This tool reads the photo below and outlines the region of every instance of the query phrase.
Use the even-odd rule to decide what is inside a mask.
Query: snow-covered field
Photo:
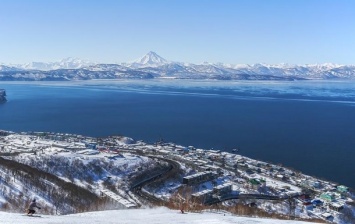
[[[239,217],[227,213],[217,212],[194,213],[182,214],[178,211],[160,207],[162,208],[150,209],[120,210],[116,210],[96,212],[82,213],[70,215],[60,216],[40,215],[40,217],[28,217],[23,214],[0,212],[0,223],[5,224],[25,224],[29,223],[68,224],[80,224],[78,223],[93,224],[101,223],[110,224],[189,224],[256,224],[260,223],[264,224],[296,224],[309,223],[307,222],[303,222],[284,220],[266,219]]]

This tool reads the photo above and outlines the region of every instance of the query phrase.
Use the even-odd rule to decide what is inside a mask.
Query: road
[[[154,156],[148,156],[149,158],[156,159],[163,161],[168,163],[169,165],[168,169],[165,170],[160,173],[147,178],[143,180],[133,184],[130,188],[130,192],[131,191],[141,198],[155,204],[161,204],[165,202],[161,199],[143,190],[144,186],[145,186],[153,182],[158,180],[162,180],[166,178],[171,174],[178,171],[180,167],[180,164],[175,161],[160,157]]]
[[[162,180],[167,177],[171,173],[176,172],[180,169],[180,164],[176,161],[157,156],[148,156],[149,158],[161,160],[166,162],[170,165],[168,169],[160,173],[150,177],[132,185],[130,190],[140,197],[152,203],[161,204],[165,202],[161,199],[141,189],[145,186],[157,180]],[[206,205],[210,205],[222,202],[227,200],[240,199],[247,199],[270,200],[287,200],[298,197],[300,195],[296,195],[284,197],[268,195],[256,194],[230,194],[220,198],[216,198],[205,203]]]

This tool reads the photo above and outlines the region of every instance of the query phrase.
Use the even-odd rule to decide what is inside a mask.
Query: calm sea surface
[[[335,181],[355,188],[355,82],[326,82],[318,81],[296,82],[241,82],[154,80],[152,81],[98,81],[76,82],[31,82],[27,83],[9,82],[0,82],[0,88],[6,89],[9,101],[0,105],[0,129],[16,131],[48,131],[80,134],[97,137],[120,134],[149,142],[154,142],[161,138],[178,144],[195,146],[200,148],[229,150],[236,147],[240,148],[240,154],[262,160],[295,168],[309,174]]]

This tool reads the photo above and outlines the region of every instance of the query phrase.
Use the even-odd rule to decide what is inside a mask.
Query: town
[[[132,208],[141,207],[149,204],[174,206],[184,212],[193,210],[198,207],[207,208],[211,206],[221,205],[225,208],[232,208],[241,204],[252,210],[263,211],[255,214],[275,214],[279,217],[295,219],[336,223],[350,223],[354,221],[355,197],[353,190],[343,185],[324,180],[304,174],[293,169],[256,160],[240,155],[236,149],[229,152],[213,149],[199,149],[192,146],[185,146],[160,141],[150,144],[143,141],[136,141],[129,137],[117,136],[112,136],[104,138],[95,138],[72,134],[41,132],[26,132],[16,133],[9,131],[0,131],[0,152],[1,158],[34,167],[39,170],[53,174],[65,181],[73,183],[113,202],[117,208]],[[19,188],[14,176],[13,184],[9,175],[0,164],[0,181],[7,181],[8,191],[18,194]],[[43,197],[43,203],[52,204]]]

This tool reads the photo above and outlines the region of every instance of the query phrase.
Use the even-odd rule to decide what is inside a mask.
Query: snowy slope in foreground
[[[159,208],[155,209],[120,210],[83,213],[63,216],[55,216],[43,215],[40,217],[28,217],[24,215],[16,213],[10,213],[0,212],[0,223],[14,223],[18,224],[33,223],[37,223],[76,224],[82,223],[87,224],[101,223],[110,224],[142,224],[140,223],[149,224],[202,224],[206,223],[211,224],[236,224],[241,223],[245,224],[250,223],[256,224],[260,223],[265,224],[297,224],[308,223],[306,222],[302,222],[282,220],[266,219],[250,218],[233,216],[227,213],[225,215],[222,213],[194,213],[182,214],[177,211],[164,208]]]

